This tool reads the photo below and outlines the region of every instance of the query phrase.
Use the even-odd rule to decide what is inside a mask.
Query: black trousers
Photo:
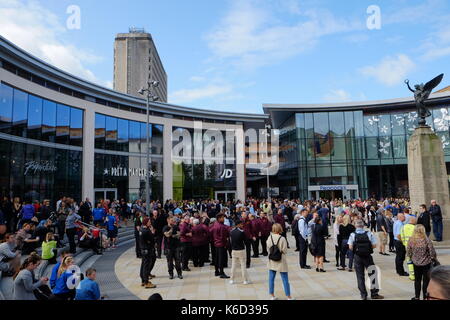
[[[418,266],[414,265],[414,274],[415,278],[414,282],[415,290],[415,297],[420,299],[420,294],[422,290],[423,293],[423,298],[426,296],[427,290],[428,285],[430,280],[429,275],[429,271],[431,267],[431,263],[427,265],[423,266]]]
[[[163,234],[156,233],[155,236],[156,247],[157,253],[157,257],[160,258],[161,258],[162,252],[162,246]]]
[[[135,246],[136,256],[137,258],[141,258],[141,254],[140,241],[139,231],[135,230],[134,234],[135,236]]]
[[[216,256],[215,271],[220,274],[224,274],[224,266],[226,265],[227,259],[227,249],[224,247],[216,247]]]
[[[406,254],[406,250],[402,242],[398,240],[395,240],[394,243],[395,248],[396,252],[396,256],[395,261],[396,270],[397,274],[401,274],[405,273],[404,266],[404,262]]]
[[[58,232],[58,236],[59,234],[58,241],[60,245],[61,243],[61,246],[64,239],[65,229],[65,221],[59,221],[57,222]]]
[[[252,239],[247,239],[246,237],[244,244],[245,242],[246,256],[246,266],[249,267],[251,263],[251,253],[252,243]]]
[[[395,249],[395,246],[394,241],[395,241],[393,232],[389,232],[389,250],[391,251]]]
[[[181,248],[179,245],[178,247],[169,249],[168,248],[166,257],[167,259],[168,269],[169,275],[173,275],[173,271],[175,267],[176,270],[178,275],[182,275],[181,264]]]
[[[69,244],[69,250],[72,254],[76,253],[76,246],[75,242],[76,228],[69,228],[71,229],[66,229],[66,233],[68,238]]]
[[[251,239],[251,241],[253,249],[253,255],[254,257],[258,257],[259,255],[259,237],[256,237],[256,240]]]
[[[149,279],[149,277],[154,266],[156,258],[156,255],[154,249],[152,250],[142,250],[142,258],[140,272],[140,276],[143,284],[144,283],[148,283]]]
[[[216,248],[213,243],[210,243],[211,253],[211,264],[214,265],[216,264]]]
[[[357,279],[357,282],[358,288],[360,292],[361,297],[367,297],[367,292],[365,282],[365,270],[374,264],[372,256],[370,255],[366,257],[362,257],[355,254],[354,259],[354,266]],[[372,297],[377,295],[379,291],[379,289],[375,287],[371,289],[371,295]],[[372,276],[374,271],[370,271],[372,272],[368,276]]]
[[[294,240],[295,238],[296,246],[296,250],[298,251],[300,250],[299,243],[299,235],[297,234],[294,235],[293,233]]]
[[[336,266],[337,266],[341,265],[339,264],[340,258],[340,253],[341,251],[340,246],[335,245],[335,252]]]
[[[261,244],[262,248],[262,255],[266,256],[268,255],[267,248],[267,243],[268,235],[266,236],[261,236],[260,239]]]
[[[192,253],[192,243],[190,242],[181,242],[182,254],[182,269],[188,269],[189,259],[191,259]]]
[[[204,245],[198,245],[196,246],[192,246],[192,256],[193,262],[195,267],[200,267],[204,265],[205,259],[205,246],[207,251],[208,247]]]
[[[306,267],[307,263],[307,257],[308,245],[308,241],[303,238],[303,237],[299,235],[298,237],[299,243],[299,263],[301,268]]]

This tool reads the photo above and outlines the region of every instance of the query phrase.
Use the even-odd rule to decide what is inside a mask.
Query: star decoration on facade
[[[444,148],[445,148],[450,145],[450,142],[447,140],[445,135],[443,135],[442,137],[441,135],[441,140],[443,147]]]
[[[103,171],[103,175],[108,175],[109,174],[108,169],[105,168]]]
[[[434,121],[435,126],[437,131],[448,131],[450,126],[450,114],[449,116],[448,111],[446,108],[442,108],[440,109],[441,113],[441,117],[435,118]]]
[[[380,120],[379,117],[375,116],[370,117],[372,118],[368,118],[368,120],[367,120],[370,126],[372,126]]]
[[[381,133],[386,134],[388,131],[388,127],[385,125],[384,125],[380,128],[380,132],[383,132]]]

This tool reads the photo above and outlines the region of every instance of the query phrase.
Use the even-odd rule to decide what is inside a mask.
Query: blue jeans
[[[435,237],[437,241],[442,241],[442,239],[443,225],[442,220],[438,220],[440,221],[433,221],[433,232]]]
[[[280,272],[281,277],[282,279],[284,290],[286,296],[290,296],[290,287],[288,277],[288,273],[286,272]],[[274,282],[276,274],[276,271],[272,270],[269,270],[269,294],[274,294]]]

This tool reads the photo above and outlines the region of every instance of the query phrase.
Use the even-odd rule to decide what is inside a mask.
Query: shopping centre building
[[[154,102],[150,102],[150,156],[151,170],[146,169],[147,143],[146,100],[102,87],[69,74],[40,60],[0,36],[0,195],[34,199],[55,199],[64,194],[80,200],[86,197],[97,200],[103,198],[132,200],[145,196],[145,175],[150,174],[152,198],[161,200],[198,198],[241,199],[247,196],[266,196],[268,180],[272,196],[302,198],[333,197],[350,198],[374,196],[408,196],[407,159],[407,141],[417,122],[413,98],[378,101],[308,105],[264,104],[262,114],[245,114],[207,110]],[[268,177],[259,165],[248,164],[256,146],[248,142],[249,132],[263,132],[268,124],[272,127],[272,136],[279,134],[278,170],[271,170]],[[450,92],[444,91],[431,96],[429,103],[433,113],[426,121],[441,138],[449,171],[450,157],[449,116]],[[212,158],[220,156],[221,161],[213,161],[192,150],[202,144],[204,151],[212,141],[218,141],[217,133],[225,138],[231,131],[231,138],[212,151]],[[184,148],[178,153],[176,145],[188,139],[195,148]],[[259,148],[273,147],[275,140],[264,144],[258,136]]]

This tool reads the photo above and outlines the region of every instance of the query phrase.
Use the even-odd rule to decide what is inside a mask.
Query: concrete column
[[[173,199],[173,176],[172,153],[172,125],[168,123],[164,124],[163,137],[163,197],[163,201],[169,199]]]
[[[419,212],[419,205],[424,204],[430,207],[430,201],[434,199],[441,208],[443,216],[443,221],[444,225],[443,232],[443,239],[450,239],[450,205],[449,196],[448,179],[441,140],[429,127],[420,127],[415,129],[408,142],[408,172],[409,190],[411,202],[411,208],[413,212]]]
[[[244,133],[242,128],[236,130],[236,194],[236,198],[242,201],[245,201],[246,196],[245,183],[246,178],[245,175],[245,140]]]
[[[82,197],[83,201],[86,197],[90,198],[91,202],[95,201],[94,196],[94,165],[95,155],[94,151],[95,145],[95,114],[94,110],[88,108],[84,110],[83,139],[82,167],[83,168],[82,179]]]

